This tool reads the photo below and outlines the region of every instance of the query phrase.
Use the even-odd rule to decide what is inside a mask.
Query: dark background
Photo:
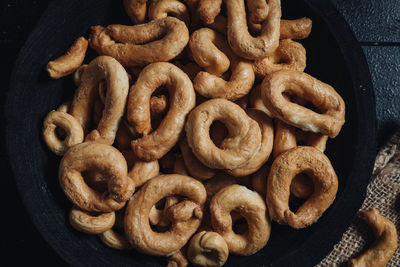
[[[400,125],[400,2],[396,0],[331,0],[346,20],[354,32],[366,56],[373,81],[377,104],[377,112],[378,132],[377,141],[380,146],[389,135],[393,133]],[[3,257],[2,262],[15,266],[20,265],[62,266],[66,265],[56,254],[43,239],[34,227],[26,213],[18,194],[9,166],[4,143],[3,134],[6,127],[1,110],[0,143],[0,158],[2,207],[1,212],[2,223],[1,252]],[[2,82],[0,88],[0,106],[2,111],[7,92],[9,79],[16,56],[21,47],[51,0],[30,1],[26,0],[2,0],[0,4],[0,61]]]

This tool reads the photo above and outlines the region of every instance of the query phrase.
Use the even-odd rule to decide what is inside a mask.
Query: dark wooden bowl
[[[57,173],[60,159],[51,153],[46,147],[41,138],[42,123],[46,114],[63,102],[72,98],[75,88],[70,77],[54,81],[47,77],[44,68],[48,61],[64,53],[68,46],[80,35],[87,35],[90,26],[99,24],[104,25],[115,23],[130,24],[121,5],[122,1],[102,0],[60,0],[52,2],[22,49],[15,65],[5,111],[7,120],[6,141],[13,172],[20,194],[33,222],[45,239],[65,261],[74,266],[156,266],[165,265],[165,259],[145,255],[132,251],[118,251],[110,249],[102,244],[97,237],[78,233],[68,224],[68,214],[71,206],[59,186]],[[285,266],[289,265],[310,266],[315,264],[327,255],[349,225],[365,196],[365,189],[371,173],[375,151],[375,102],[370,75],[363,52],[348,26],[328,0],[282,1],[283,17],[291,19],[307,16],[313,20],[313,28],[311,36],[302,42],[307,50],[307,67],[306,72],[334,87],[346,102],[346,123],[338,137],[333,140],[329,140],[326,152],[338,174],[340,187],[335,201],[317,223],[305,229],[296,230],[273,223],[271,237],[266,247],[251,257],[230,256],[226,266]]]

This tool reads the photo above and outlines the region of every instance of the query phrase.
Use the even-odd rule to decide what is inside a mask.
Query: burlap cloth
[[[399,223],[400,199],[400,194],[398,194],[400,190],[400,130],[394,134],[379,152],[375,161],[373,173],[371,179],[367,188],[366,197],[360,209],[361,210],[368,209],[374,206],[384,216],[391,220],[396,226],[398,233],[400,233]],[[343,235],[341,241],[335,245],[333,250],[316,266],[339,266],[345,263],[350,259],[359,255],[373,242],[372,230],[356,217],[355,217],[351,225]],[[400,266],[400,252],[399,247],[387,266]]]

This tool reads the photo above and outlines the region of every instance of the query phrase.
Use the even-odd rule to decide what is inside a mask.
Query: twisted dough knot
[[[335,199],[338,187],[338,180],[335,172],[327,156],[313,147],[303,146],[298,146],[279,155],[272,164],[268,178],[266,200],[271,218],[281,224],[287,224],[294,228],[303,228],[315,223],[329,207]],[[295,176],[303,171],[312,179],[314,186],[314,191],[304,204],[299,207],[296,213],[291,212],[289,207],[290,187],[292,181]]]
[[[229,250],[225,240],[221,237],[218,233],[214,232],[201,231],[192,237],[189,244],[187,251],[189,261],[196,265],[201,266],[222,266],[226,261],[229,255]]]
[[[118,150],[111,146],[103,144],[91,142],[85,142],[69,149],[62,159],[59,168],[59,179],[61,187],[68,199],[80,208],[87,211],[104,212],[109,212],[120,209],[124,206],[126,201],[131,197],[135,189],[135,185],[127,175],[127,167],[126,162],[123,156]],[[107,192],[100,193],[89,187],[85,182],[81,174],[86,171],[94,171],[102,174],[102,177],[107,180],[108,188]]]
[[[150,228],[149,217],[150,211],[155,204],[164,197],[175,195],[180,195],[185,197],[192,202],[201,207],[202,207],[206,200],[206,192],[202,183],[190,177],[173,174],[171,175],[162,175],[150,180],[132,197],[127,206],[125,220],[125,232],[130,243],[138,250],[151,255],[166,256],[182,248],[200,225],[202,217],[200,213],[194,212],[196,216],[192,216],[190,219],[183,221],[172,221],[169,230],[162,233],[155,232]]]
[[[243,109],[239,106],[225,99],[212,99],[201,104],[194,109],[189,116],[186,125],[186,133],[188,143],[196,157],[205,165],[211,168],[222,169],[234,169],[243,166],[259,151],[261,142],[261,132],[257,122],[247,116]],[[216,120],[222,121],[228,129],[229,133],[222,143],[220,148],[215,145],[211,139],[209,134],[211,124]]]
[[[155,160],[160,158],[166,154],[178,141],[184,126],[187,114],[195,107],[195,93],[191,82],[187,75],[177,67],[172,64],[159,62],[151,64],[142,70],[137,81],[133,86],[129,95],[127,110],[127,117],[129,122],[135,129],[137,133],[145,135],[141,138],[131,142],[132,149],[137,156],[146,161]],[[164,84],[168,90],[170,95],[169,104],[169,110],[157,129],[151,132],[150,101],[151,95],[156,89]]]
[[[123,116],[129,90],[129,85],[128,74],[119,62],[112,57],[104,56],[99,56],[90,62],[82,74],[80,85],[76,91],[70,109],[70,114],[76,118],[80,123],[85,133],[88,131],[92,110],[98,95],[98,88],[99,84],[102,80],[106,80],[107,88],[106,97],[102,114],[96,129],[90,132],[86,137],[86,141],[94,141],[110,145],[113,144],[120,121]]]
[[[264,247],[268,241],[270,234],[271,226],[265,203],[261,196],[257,193],[248,189],[244,186],[238,185],[235,184],[224,188],[214,195],[211,201],[210,208],[212,226],[215,232],[219,233],[225,240],[228,246],[230,253],[241,255],[252,255]],[[242,234],[236,234],[232,228],[232,219],[230,215],[232,211],[235,211],[245,218],[249,228]]]
[[[91,47],[101,55],[106,55],[111,56],[119,61],[123,66],[127,67],[144,66],[151,63],[158,62],[169,61],[181,53],[189,41],[189,33],[185,23],[178,19],[173,17],[166,17],[166,18],[154,20],[148,23],[134,26],[128,26],[116,24],[107,26],[106,28],[99,26],[92,27],[92,32],[89,41]]]

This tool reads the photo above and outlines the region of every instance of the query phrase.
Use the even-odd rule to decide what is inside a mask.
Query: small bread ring
[[[82,127],[77,119],[65,112],[57,111],[52,111],[48,114],[44,120],[42,132],[44,140],[46,144],[52,152],[59,156],[64,155],[69,148],[77,144],[82,143],[84,136]],[[60,140],[56,133],[57,127],[63,128],[66,137],[62,140]]]
[[[105,105],[101,119],[96,129],[90,132],[86,137],[86,141],[94,141],[112,145],[114,141],[118,126],[124,112],[129,89],[129,85],[128,76],[125,70],[120,63],[111,57],[105,56],[100,56],[91,61],[84,72],[81,79],[81,83],[79,87],[76,91],[70,109],[70,114],[76,118],[80,123],[85,133],[88,131],[91,115],[91,111],[98,94],[98,85],[104,78],[107,82],[107,88]]]
[[[183,137],[180,141],[179,145],[185,165],[187,169],[191,176],[197,179],[201,180],[208,179],[214,176],[216,171],[210,168],[209,168],[200,162],[193,153],[187,142],[187,141],[186,137]]]
[[[306,50],[300,43],[293,41],[289,39],[280,40],[278,48],[274,51],[272,55],[267,57],[263,59],[254,61],[252,65],[256,76],[259,79],[263,79],[266,75],[279,70],[284,69],[296,70],[303,72],[306,66]]]
[[[303,146],[299,146],[281,154],[276,158],[271,167],[268,179],[266,199],[271,218],[280,224],[287,224],[293,228],[297,229],[306,227],[316,222],[325,211],[333,202],[336,196],[338,186],[338,182],[336,174],[328,158],[320,151],[312,147]],[[300,206],[296,213],[291,212],[288,205],[290,193],[290,186],[294,177],[302,171],[312,178],[314,186],[314,191],[304,204]]]
[[[312,20],[308,18],[304,17],[299,19],[293,20],[281,20],[280,25],[280,39],[304,39],[308,37],[310,35],[312,27]]]
[[[263,165],[267,162],[270,155],[271,154],[274,141],[274,136],[273,123],[271,119],[263,112],[256,109],[249,109],[245,111],[248,115],[248,116],[258,122],[261,132],[262,137],[261,141],[261,145],[260,149],[246,165],[242,167],[231,170],[227,170],[228,173],[234,176],[245,176],[253,173],[257,171]]]
[[[194,217],[186,221],[177,223],[173,222],[171,226],[167,232],[159,233],[155,232],[150,228],[149,219],[149,214],[151,209],[158,201],[166,196],[177,195],[182,195],[201,206],[206,202],[206,192],[203,185],[198,181],[189,177],[175,174],[173,175],[162,175],[148,181],[132,198],[127,205],[125,219],[125,232],[130,243],[138,250],[151,255],[166,256],[182,248],[200,225],[202,218],[198,218]]]
[[[230,253],[241,255],[251,255],[255,253],[265,246],[269,238],[271,229],[271,225],[265,203],[261,196],[257,193],[248,189],[244,186],[236,185],[231,185],[219,191],[212,199],[210,204],[211,220],[214,231],[220,234],[225,240],[228,246]],[[245,218],[248,224],[248,230],[243,234],[237,234],[233,231],[232,226],[231,211],[235,211]]]
[[[220,50],[227,50],[228,45],[224,36],[208,28],[201,28],[192,33],[190,37],[189,44],[190,50],[192,54],[193,58],[197,64],[205,69],[209,74],[219,75],[225,72],[229,69],[230,63],[229,58]]]
[[[147,8],[146,9],[147,0],[123,0],[124,7],[126,12],[131,19],[134,24],[139,24],[144,22],[146,18],[146,14]]]
[[[132,249],[132,247],[128,241],[125,236],[117,233],[114,230],[110,229],[100,234],[100,240],[106,245],[111,248],[119,250],[128,250]]]
[[[144,69],[139,76],[138,80],[132,88],[129,96],[127,110],[127,117],[129,122],[139,134],[147,134],[140,138],[131,142],[132,149],[137,156],[142,159],[148,161],[159,159],[163,156],[178,142],[180,135],[183,130],[187,114],[195,107],[195,93],[191,82],[187,75],[177,67],[172,64],[159,62],[151,64]],[[151,95],[158,87],[165,84],[170,94],[169,105],[169,110],[157,129],[148,135],[151,130],[150,111],[149,103]]]
[[[205,165],[210,168],[221,169],[235,169],[243,166],[258,152],[261,142],[261,132],[257,122],[252,119],[237,105],[225,99],[212,99],[201,104],[194,109],[189,115],[185,128],[188,143],[196,157]],[[228,138],[225,138],[221,145],[221,148],[217,147],[210,138],[209,130],[212,122],[216,120],[222,121],[228,129]]]
[[[127,167],[126,162],[122,154],[116,149],[111,146],[103,144],[91,142],[87,142],[71,147],[64,156],[61,161],[59,169],[59,179],[61,187],[68,199],[80,208],[87,211],[104,212],[109,212],[120,209],[124,206],[125,202],[129,199],[135,190],[135,186],[131,179],[127,177]],[[85,171],[95,171],[101,173],[107,179],[108,187],[108,193],[100,193],[90,188],[84,181],[81,173]]]
[[[291,70],[280,70],[269,75],[264,79],[261,87],[263,102],[273,115],[286,123],[301,129],[307,131],[328,135],[333,138],[339,133],[345,121],[345,105],[343,100],[337,92],[329,85],[320,81],[313,77],[305,73]],[[289,101],[283,94],[284,92],[291,93],[305,100],[311,101],[318,109],[322,111],[321,114],[315,112],[309,109]]]
[[[189,33],[185,23],[178,19],[173,17],[166,17],[166,18],[154,20],[144,24],[132,26],[119,25],[119,24],[110,25],[105,28],[98,26],[92,27],[92,33],[89,42],[91,47],[101,55],[108,55],[113,57],[119,61],[122,65],[126,67],[143,66],[151,63],[158,62],[168,61],[174,58],[182,52],[189,40]]]
[[[131,178],[135,185],[137,187],[141,186],[149,180],[159,175],[159,164],[157,160],[147,162],[139,160],[134,154],[132,150],[123,150],[122,153],[127,161],[128,167],[128,177]]]
[[[187,254],[189,261],[198,266],[220,266],[224,265],[229,255],[229,250],[225,240],[221,237],[218,233],[214,232],[201,231],[193,236],[190,241],[187,250]]]
[[[246,95],[251,89],[255,80],[254,72],[249,61],[242,59],[234,54],[224,37],[218,33],[208,28],[202,28],[193,33],[189,44],[195,61],[201,66],[211,70],[216,74],[221,74],[229,65],[232,72],[228,82],[222,78],[210,73],[202,71],[197,74],[193,82],[193,86],[197,93],[208,98],[223,98],[234,101]]]
[[[148,11],[148,16],[150,20],[159,19],[160,19],[164,18],[168,16],[175,17],[181,20],[189,27],[190,23],[190,16],[189,11],[185,4],[177,0],[161,0],[157,1],[153,1],[150,5]]]
[[[72,227],[77,230],[84,233],[91,234],[100,234],[112,228],[115,222],[115,212],[102,213],[98,215],[92,215],[87,212],[80,209],[74,205],[71,210],[69,216],[69,220]]]
[[[380,214],[375,208],[372,208],[368,210],[359,211],[357,215],[361,219],[371,227],[376,240],[369,249],[359,256],[350,260],[349,265],[354,267],[371,266],[386,266],[386,265],[395,253],[398,246],[397,241],[398,243],[397,231],[395,225],[388,219]]]
[[[79,37],[68,50],[66,54],[52,61],[47,64],[46,69],[50,77],[54,79],[58,79],[62,77],[66,76],[72,73],[80,67],[85,57],[86,52],[88,45],[88,41],[83,37]]]
[[[264,112],[265,113],[271,118],[273,118],[273,116],[272,114],[266,106],[265,106],[261,96],[261,86],[260,84],[256,86],[255,86],[253,90],[251,92],[249,98],[249,106],[250,108],[254,108]]]

